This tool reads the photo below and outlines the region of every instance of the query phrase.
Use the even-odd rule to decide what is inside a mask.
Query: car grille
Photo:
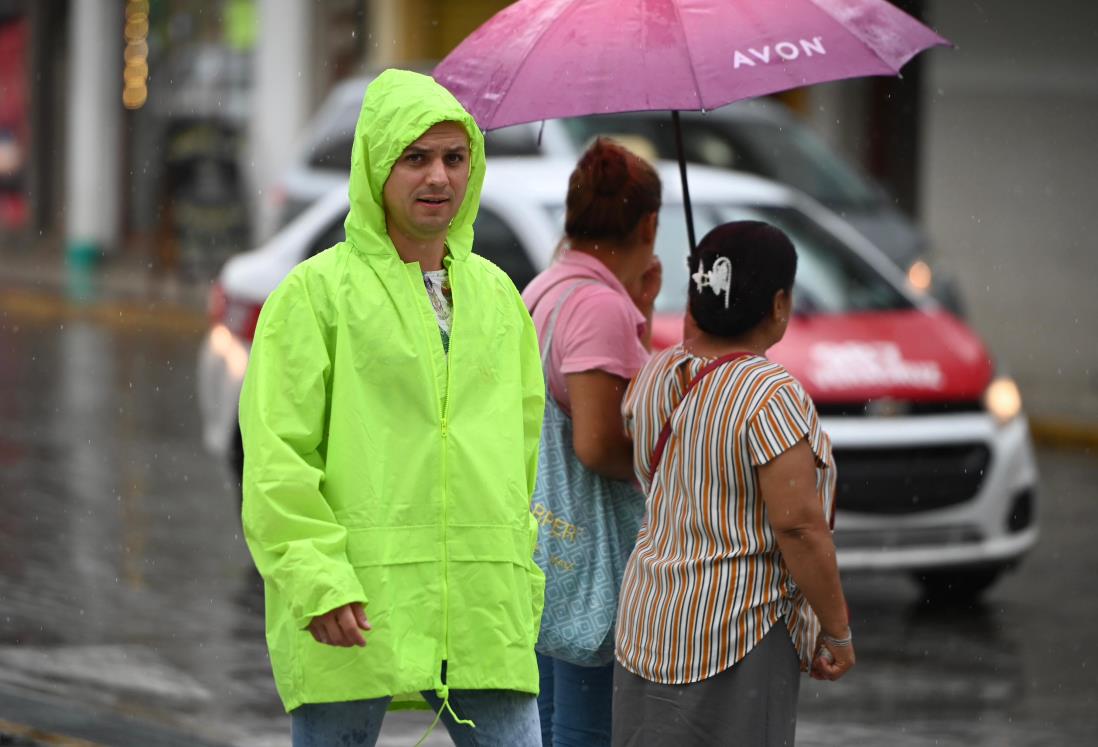
[[[866,449],[835,448],[834,455],[838,470],[836,505],[839,511],[892,515],[917,513],[952,506],[972,499],[980,488],[990,461],[990,451],[984,443],[964,443],[945,446]]]
[[[834,542],[839,550],[882,550],[929,546],[940,547],[977,543],[983,540],[983,536],[976,527],[965,526],[946,527],[893,528],[886,530],[845,530],[838,527],[834,533]]]
[[[817,413],[822,417],[864,417],[897,416],[921,416],[981,412],[985,409],[983,403],[977,400],[955,400],[939,402],[932,402],[881,399],[872,401],[844,402],[816,402]]]

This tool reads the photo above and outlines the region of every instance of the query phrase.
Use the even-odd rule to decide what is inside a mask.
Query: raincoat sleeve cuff
[[[317,586],[315,593],[310,595],[300,603],[293,603],[291,611],[295,619],[297,629],[307,628],[314,618],[340,607],[357,602],[367,606],[368,600],[352,571],[349,579],[344,579],[338,583],[328,583]]]

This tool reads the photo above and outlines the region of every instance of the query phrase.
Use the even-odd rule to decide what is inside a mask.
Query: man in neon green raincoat
[[[243,519],[247,542],[265,582],[267,637],[277,688],[294,721],[294,745],[341,743],[347,734],[372,745],[391,698],[418,692],[444,715],[456,743],[471,743],[473,726],[477,744],[540,745],[537,709],[538,672],[533,648],[540,624],[544,579],[531,557],[538,528],[529,510],[545,394],[535,329],[514,286],[502,271],[470,250],[485,166],[482,136],[474,121],[448,92],[426,76],[390,69],[370,84],[363,102],[353,144],[345,241],[298,265],[269,298],[262,311],[242,392],[240,418],[245,454]]]

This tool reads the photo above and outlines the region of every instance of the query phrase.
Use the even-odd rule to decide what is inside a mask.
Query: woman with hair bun
[[[619,144],[600,137],[587,149],[570,176],[566,201],[565,231],[557,261],[532,281],[523,294],[542,342],[549,399],[548,408],[559,407],[571,421],[572,445],[579,470],[588,470],[634,503],[635,525],[622,528],[630,544],[621,551],[619,575],[639,524],[645,498],[633,485],[632,446],[623,429],[620,406],[628,383],[647,360],[654,300],[660,289],[662,270],[654,251],[662,187],[654,167]],[[539,702],[545,747],[597,747],[610,744],[613,629],[607,631],[604,666],[584,666],[539,654],[542,681]],[[608,610],[606,625],[611,626],[615,610]]]
[[[774,226],[746,220],[717,227],[704,238],[689,261],[689,340],[652,357],[628,388],[623,407],[627,432],[633,437],[637,474],[647,495],[645,521],[625,571],[617,624],[613,725],[614,745],[656,747],[698,744],[793,745],[800,670],[820,679],[836,680],[854,665],[854,649],[829,525],[835,480],[830,441],[805,390],[783,367],[766,359],[768,349],[782,339],[790,319],[797,255],[788,237]]]

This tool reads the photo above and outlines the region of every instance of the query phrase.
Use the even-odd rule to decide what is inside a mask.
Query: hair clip
[[[721,256],[717,258],[708,272],[703,271],[703,263],[700,259],[698,269],[692,276],[693,281],[699,293],[707,286],[717,295],[724,293],[724,307],[729,308],[732,273],[732,267],[729,258]]]

